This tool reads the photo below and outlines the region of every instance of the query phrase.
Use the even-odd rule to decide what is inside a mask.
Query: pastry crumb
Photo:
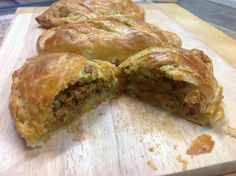
[[[82,141],[89,138],[96,138],[96,135],[94,134],[89,133],[83,126],[83,124],[82,119],[77,119],[77,120],[73,122],[68,126],[67,125],[66,131],[70,134],[73,141],[81,142]]]
[[[210,136],[206,134],[203,134],[199,136],[194,140],[192,141],[191,145],[187,150],[186,154],[191,155],[199,155],[205,153],[211,152],[215,144],[214,140],[212,140],[211,136]]]
[[[227,126],[224,127],[224,132],[225,130],[226,134],[234,138],[236,138],[236,128],[231,127],[227,125]]]
[[[102,112],[97,115],[100,116],[105,115],[105,113],[102,113]]]
[[[66,131],[70,134],[72,134],[72,139],[75,140],[80,141],[81,137],[82,139],[84,129],[83,126],[82,120],[79,119],[75,121],[68,126],[67,125]]]
[[[144,158],[144,155],[141,155],[142,158]]]
[[[152,160],[148,160],[147,163],[147,164],[152,170],[157,171],[157,168],[155,164]]]
[[[178,146],[176,143],[173,147],[175,151],[176,149],[177,151]]]
[[[142,138],[138,141],[141,143],[143,143],[143,138]]]
[[[143,131],[143,133],[144,135],[152,131],[148,128],[144,128]]]
[[[177,161],[181,163],[182,163],[182,168],[183,170],[187,170],[188,168],[188,164],[189,164],[187,160],[183,159],[179,154],[176,158]]]
[[[155,148],[153,147],[149,147],[149,151],[151,152],[154,152],[155,150]]]

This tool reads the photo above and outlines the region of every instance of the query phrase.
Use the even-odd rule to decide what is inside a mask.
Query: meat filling
[[[199,104],[197,103],[189,102],[185,101],[185,97],[193,90],[196,90],[196,86],[186,82],[182,81],[177,81],[169,78],[163,75],[163,73],[157,70],[151,70],[141,69],[135,73],[137,74],[132,74],[125,78],[128,86],[126,88],[129,93],[140,98],[152,103],[157,104],[163,108],[171,112],[175,112],[184,115],[192,116],[196,115],[199,111]]]
[[[116,89],[114,82],[106,82],[102,80],[99,79],[90,83],[83,84],[79,82],[76,83],[72,85],[69,85],[67,89],[63,90],[59,95],[57,95],[52,104],[52,108],[54,115],[56,118],[58,123],[63,123],[71,120],[75,115],[76,114],[84,112],[87,109],[91,109],[95,107],[100,103],[111,96],[115,93]],[[86,106],[87,108],[84,107]]]

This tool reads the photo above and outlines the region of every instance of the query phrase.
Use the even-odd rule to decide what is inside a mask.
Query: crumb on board
[[[142,158],[144,158],[144,155],[141,155]]]
[[[147,164],[152,170],[157,171],[157,167],[153,161],[152,160],[148,160],[147,163]]]
[[[66,130],[71,136],[73,141],[78,141],[79,143],[82,139],[83,141],[83,136],[84,130],[83,125],[81,120],[76,120],[78,121],[74,122],[67,127]]]
[[[100,116],[105,115],[105,113],[101,112],[97,115]]]
[[[145,128],[144,127],[143,132],[144,135],[152,131],[151,130],[150,128]]]
[[[231,127],[227,125],[227,126],[224,127],[224,130],[226,134],[234,138],[236,138],[236,128]]]
[[[138,141],[141,143],[143,143],[143,138],[142,138]]]
[[[147,149],[151,152],[154,152],[155,150],[155,148],[153,147],[149,147],[149,149]]]
[[[77,120],[73,122],[68,126],[67,126],[66,130],[71,136],[73,141],[81,142],[82,141],[89,138],[96,138],[96,135],[94,134],[89,133],[83,126],[83,124],[82,119],[77,119]]]
[[[173,147],[175,151],[176,149],[177,151],[178,146],[176,143]]]
[[[188,161],[184,159],[183,159],[179,154],[176,158],[177,161],[181,163],[182,163],[182,168],[183,170],[187,170],[188,168]]]
[[[214,140],[212,140],[211,136],[206,134],[201,134],[203,135],[200,135],[195,139],[191,142],[191,145],[187,150],[186,154],[191,155],[199,155],[205,153],[211,152],[215,144]]]

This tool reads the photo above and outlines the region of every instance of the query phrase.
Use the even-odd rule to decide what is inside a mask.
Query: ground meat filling
[[[67,111],[69,111],[73,113],[77,113],[81,112],[81,108],[85,103],[86,99],[92,98],[95,94],[98,94],[109,86],[102,80],[99,79],[90,83],[84,84],[78,82],[72,85],[68,86],[68,88],[61,92],[55,99],[52,104],[52,109],[54,113],[54,117],[55,116],[59,119],[63,119],[64,122],[66,120],[62,118],[66,116]]]
[[[185,115],[192,116],[196,115],[199,111],[199,104],[192,104],[184,101],[185,96],[191,91],[195,86],[189,83],[174,80],[167,77],[157,70],[145,70],[143,69],[136,72],[136,74],[132,74],[125,78],[128,86],[126,88],[128,92],[136,96],[149,102],[154,102],[164,108],[170,111],[179,113]]]

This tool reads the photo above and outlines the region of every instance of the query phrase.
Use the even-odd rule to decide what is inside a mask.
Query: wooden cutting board
[[[11,83],[11,74],[24,63],[27,57],[36,55],[35,43],[38,37],[43,31],[34,20],[38,13],[42,12],[43,8],[27,8],[19,9],[4,40],[0,50],[0,148],[0,175],[21,175],[28,176],[57,175],[61,176],[82,175],[99,175],[106,176],[127,175],[131,176],[148,175],[163,175],[167,174],[180,175],[213,175],[236,171],[236,139],[225,134],[222,128],[226,125],[236,128],[236,42],[186,11],[174,4],[143,5],[146,10],[146,20],[163,28],[176,33],[181,37],[185,48],[198,48],[207,53],[213,60],[215,75],[224,89],[225,120],[218,123],[211,128],[203,127],[165,113],[158,108],[154,108],[133,98],[123,95],[111,101],[104,103],[75,122],[68,127],[56,133],[43,148],[31,149],[26,147],[23,141],[17,134],[9,114],[8,105]],[[185,154],[188,147],[193,139],[203,133],[211,135],[215,142],[215,146],[211,153],[191,157]]]

